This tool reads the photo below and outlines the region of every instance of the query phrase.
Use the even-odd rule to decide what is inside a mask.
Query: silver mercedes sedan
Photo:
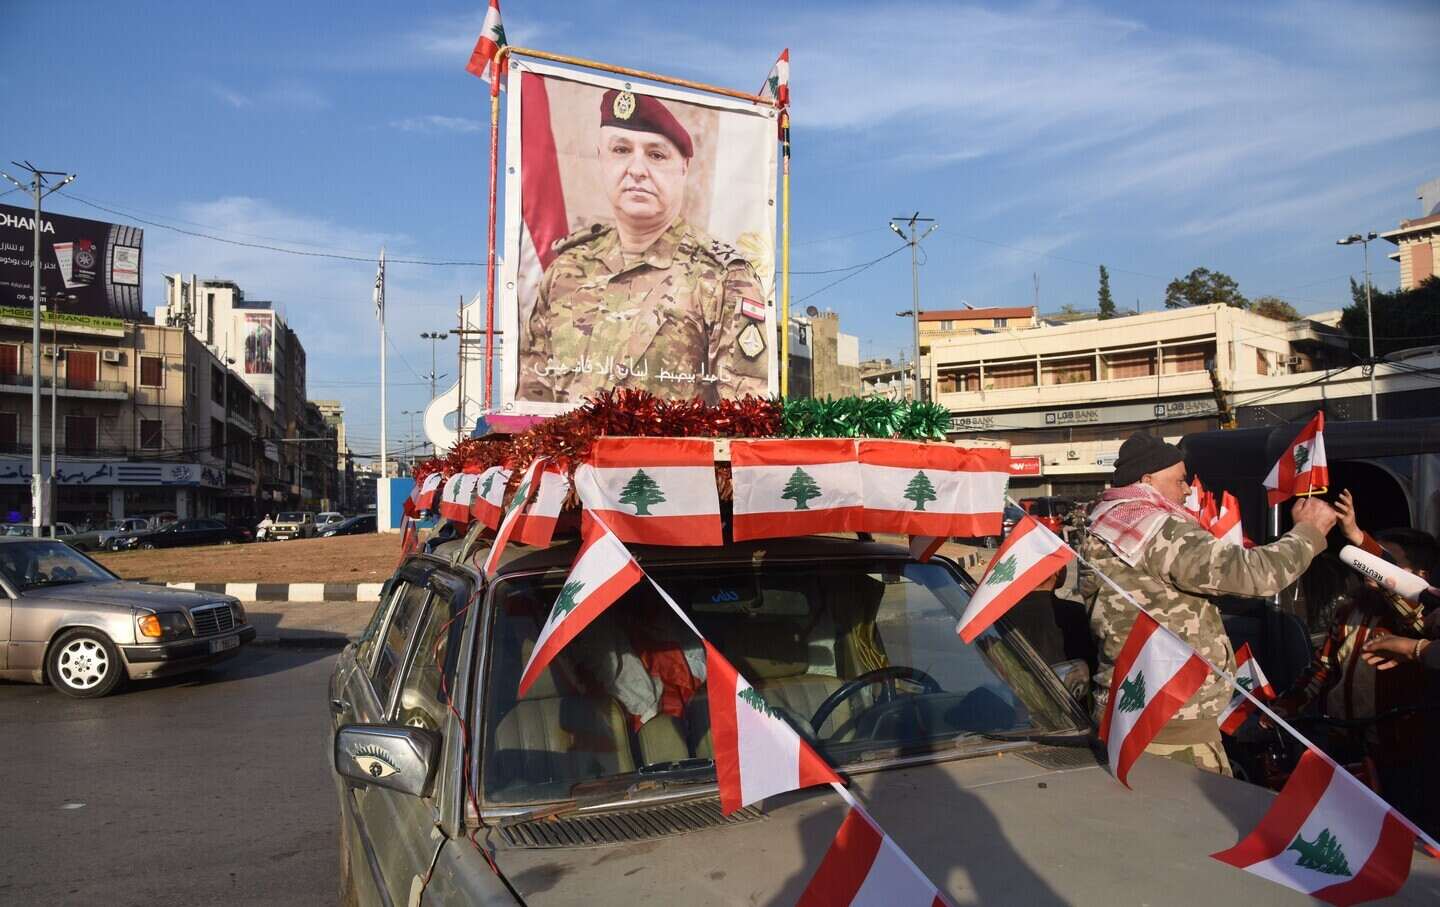
[[[76,698],[96,698],[112,692],[122,681],[192,671],[233,657],[256,636],[238,599],[219,594],[172,589],[123,580],[63,542],[44,539],[0,538],[0,679],[52,684],[58,691]]]

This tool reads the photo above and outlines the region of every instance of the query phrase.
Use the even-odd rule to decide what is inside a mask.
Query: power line
[[[888,253],[861,265],[856,269],[795,301],[792,305],[798,305],[859,274],[882,261],[891,257],[906,248],[904,245]]]

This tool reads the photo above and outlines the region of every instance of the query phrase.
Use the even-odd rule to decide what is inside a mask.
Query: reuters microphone
[[[1428,602],[1435,601],[1434,593],[1429,593],[1429,585],[1426,580],[1382,558],[1371,554],[1357,547],[1348,545],[1340,551],[1340,559],[1360,574],[1374,581],[1383,588],[1396,593],[1412,603],[1420,603],[1423,599]]]

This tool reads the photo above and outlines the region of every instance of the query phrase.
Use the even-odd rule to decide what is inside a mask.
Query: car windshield
[[[0,571],[11,585],[21,591],[50,586],[80,583],[110,581],[116,578],[95,562],[61,542],[51,541],[36,541],[31,543],[8,543],[0,546]]]
[[[283,512],[278,515],[277,520],[279,522],[303,522],[303,514],[296,512]]]
[[[760,561],[649,571],[707,636],[785,719],[838,766],[957,748],[957,741],[1075,731],[1074,714],[1002,625],[967,647],[954,631],[970,595],[947,565],[864,557],[800,562]],[[567,646],[521,700],[516,697],[521,673],[565,577],[558,573],[507,578],[496,584],[484,711],[483,795],[487,804],[506,807],[571,799],[595,780],[637,772],[683,771],[687,780],[714,781],[703,647],[645,582],[635,587]]]

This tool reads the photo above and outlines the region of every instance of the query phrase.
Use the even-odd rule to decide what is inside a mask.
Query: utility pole
[[[429,374],[430,390],[430,401],[432,405],[436,397],[436,390],[437,378],[447,377],[443,375],[437,376],[436,346],[438,342],[447,338],[450,333],[443,331],[436,332],[422,332],[419,337],[431,341],[432,351],[432,366]],[[432,440],[432,456],[438,455],[438,448]]]
[[[42,520],[44,485],[41,473],[40,437],[39,428],[41,412],[40,384],[41,380],[41,330],[40,326],[42,206],[43,199],[73,181],[77,177],[62,171],[43,171],[27,161],[22,162],[12,161],[13,165],[30,173],[29,185],[23,184],[7,173],[0,172],[6,179],[20,189],[31,191],[33,198],[32,270],[32,417],[31,429],[32,443],[32,529],[34,537],[39,537]],[[49,177],[64,177],[57,183],[50,186]]]
[[[1362,244],[1364,255],[1364,270],[1366,305],[1367,329],[1369,348],[1369,387],[1371,407],[1371,421],[1378,421],[1378,403],[1375,372],[1377,366],[1375,355],[1372,308],[1371,303],[1371,283],[1368,254],[1368,243],[1377,238],[1377,233],[1372,230],[1363,235],[1356,233],[1336,241],[1336,245],[1350,245],[1358,242]]]
[[[914,360],[913,364],[914,386],[914,400],[923,402],[925,395],[921,378],[920,343],[920,294],[918,278],[918,249],[920,243],[939,227],[933,218],[921,218],[918,211],[909,217],[897,217],[892,219],[888,226],[910,247],[912,260],[912,310],[909,314],[912,318]],[[908,237],[894,221],[905,221],[909,227]],[[917,230],[920,223],[929,223],[925,231],[917,236]]]

